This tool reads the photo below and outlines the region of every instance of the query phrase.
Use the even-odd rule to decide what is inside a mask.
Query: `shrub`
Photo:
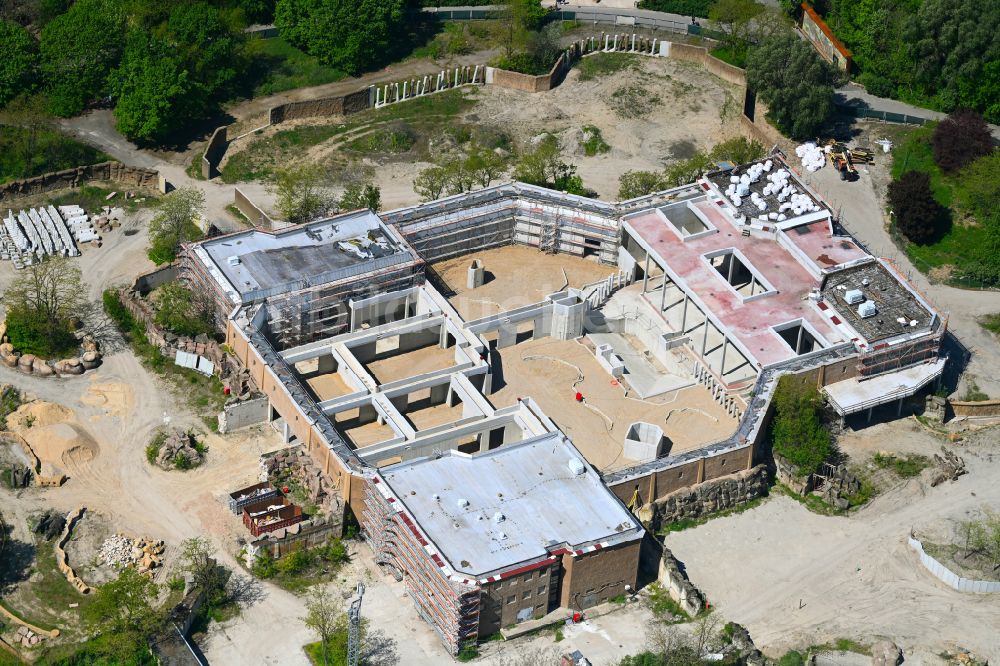
[[[192,337],[213,332],[213,309],[211,301],[193,292],[178,282],[171,282],[158,289],[154,299],[156,310],[154,320],[156,324],[178,335],[188,336]]]
[[[603,138],[601,130],[597,127],[592,125],[587,125],[582,128],[584,139],[583,145],[584,151],[587,156],[594,156],[606,153],[610,151],[610,147]]]
[[[771,426],[772,450],[800,468],[804,474],[813,473],[830,456],[832,449],[830,434],[823,424],[821,417],[821,398],[815,386],[804,383],[791,376],[785,376],[780,379],[774,394],[775,413]]]
[[[664,173],[651,171],[631,170],[623,173],[619,179],[619,200],[623,201],[639,197],[669,188],[669,184],[666,180]]]
[[[779,666],[804,666],[805,662],[802,654],[794,650],[790,650],[781,657],[778,663]]]
[[[945,171],[953,172],[957,171],[980,157],[990,154],[994,149],[991,135],[987,124],[981,115],[972,110],[962,109],[953,112],[938,123],[933,135],[934,160]]]
[[[78,342],[70,325],[57,326],[49,324],[42,319],[24,310],[18,308],[9,310],[6,317],[8,337],[15,348],[24,354],[32,354],[45,358],[69,355],[77,350]]]
[[[309,550],[305,548],[297,548],[279,559],[276,563],[276,567],[277,571],[284,575],[293,575],[303,572],[313,561],[313,553]]]
[[[749,140],[743,137],[737,137],[718,144],[710,151],[709,157],[714,161],[728,161],[736,165],[746,164],[763,158],[766,153],[765,146],[756,140]]]
[[[897,180],[891,182],[888,188],[888,199],[894,212],[898,230],[911,241],[920,245],[929,244],[939,239],[947,232],[949,224],[948,210],[936,201],[933,194],[929,175],[923,172],[911,171],[905,173]]]
[[[275,576],[277,572],[276,562],[269,551],[262,550],[257,556],[251,568],[252,573],[256,576],[263,579],[271,578]]]

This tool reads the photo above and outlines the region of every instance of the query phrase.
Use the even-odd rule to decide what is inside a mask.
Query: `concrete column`
[[[490,438],[488,430],[487,432],[481,432],[477,435],[480,441],[480,453],[485,452],[489,450],[489,442]]]
[[[724,376],[725,372],[725,365],[726,357],[728,346],[728,337],[724,337],[724,341],[721,361],[720,368],[720,377]]]
[[[802,354],[801,349],[804,327],[800,324],[797,338],[795,350],[796,354]]]
[[[407,82],[405,81],[403,83],[402,94],[402,98],[404,101],[407,97]]]
[[[482,391],[483,394],[489,396],[492,392],[492,373],[488,372],[484,377]]]
[[[731,254],[729,256],[729,260],[728,275],[727,280],[731,286],[732,284],[733,275],[735,263],[735,255]]]
[[[682,336],[686,330],[686,323],[688,308],[689,296],[685,291],[684,297],[684,301],[682,315],[682,319],[680,331]]]
[[[901,414],[902,409],[904,401],[904,398],[900,398],[899,403],[897,409],[897,416],[898,418]]]
[[[450,381],[449,383],[441,384],[431,387],[430,392],[430,400],[432,404],[442,404],[447,403],[451,393]]]
[[[667,275],[664,269],[663,274],[661,290],[661,299],[660,308],[661,312],[665,309],[665,300],[667,277]]]
[[[443,349],[447,349],[447,340],[448,332],[446,324],[442,324],[440,328],[439,346]]]
[[[291,437],[290,432],[289,425],[287,419],[283,423],[283,429],[282,433],[283,441],[286,444],[290,442]]]
[[[633,32],[631,42],[631,46],[630,50],[634,52],[635,50],[635,42],[636,36]]]
[[[374,421],[378,419],[379,414],[373,404],[368,403],[359,407],[359,421],[363,423]],[[404,400],[406,399],[404,395]]]
[[[704,330],[702,346],[701,351],[701,356],[704,360],[707,341],[708,330],[710,323],[706,314],[704,326]],[[708,364],[706,360],[706,367]]]
[[[650,260],[650,256],[648,252],[646,252],[645,264],[642,291],[643,295],[647,291],[648,277]]]
[[[867,420],[870,424],[870,422],[872,418],[873,411],[873,407],[870,407],[868,410]]]

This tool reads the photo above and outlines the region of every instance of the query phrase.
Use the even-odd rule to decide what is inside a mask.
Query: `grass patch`
[[[897,456],[893,454],[888,454],[876,453],[872,458],[873,464],[882,469],[888,469],[892,471],[901,478],[908,479],[918,476],[924,469],[930,466],[931,462],[929,458],[922,455],[914,454],[907,456]]]
[[[160,195],[148,192],[141,192],[126,201],[123,195],[123,189],[110,189],[103,187],[91,185],[86,185],[79,188],[59,193],[47,200],[47,205],[59,206],[64,205],[77,205],[90,213],[99,211],[105,206],[121,207],[128,212],[135,212],[144,208],[154,207],[158,205]],[[113,192],[118,192],[118,196],[107,202],[106,198]]]
[[[989,395],[982,391],[976,382],[970,379],[967,386],[966,391],[962,398],[963,401],[974,402],[989,400]]]
[[[600,128],[592,125],[587,125],[582,128],[584,139],[582,145],[587,156],[595,156],[599,154],[604,154],[610,151],[611,147],[605,141],[602,135]]]
[[[649,594],[648,592],[647,603],[652,613],[660,620],[669,623],[676,624],[688,622],[691,618],[672,598],[667,590],[659,582],[655,582],[648,586]],[[674,619],[679,616],[680,619]]]
[[[610,107],[620,118],[639,118],[649,114],[651,109],[658,105],[661,101],[660,97],[645,87],[638,85],[627,85],[619,88],[612,93],[608,101]]]
[[[373,132],[349,143],[346,148],[359,153],[373,155],[396,155],[410,151],[416,142],[417,136],[413,128],[404,122],[399,122]]]
[[[736,50],[729,47],[720,46],[710,51],[710,54],[716,58],[736,67],[745,68],[746,64],[746,50]]]
[[[480,655],[477,645],[468,644],[463,646],[456,657],[459,662],[468,662],[478,658]]]
[[[824,644],[811,646],[807,651],[812,653],[833,651],[840,652],[850,652],[866,656],[871,656],[871,646],[846,638],[839,638]]]
[[[844,515],[848,512],[831,505],[818,496],[811,494],[804,496],[798,494],[782,483],[777,483],[771,488],[797,501],[810,511],[817,514],[833,516]]]
[[[185,169],[185,173],[191,178],[195,180],[205,180],[202,170],[202,162],[204,154],[202,151],[194,155],[188,165]]]
[[[110,156],[53,128],[47,127],[28,128],[9,125],[0,125],[0,183],[37,176],[45,173],[67,169],[79,166],[111,161]]]
[[[1000,313],[997,314],[987,315],[979,319],[979,324],[985,329],[995,334],[1000,334]]]
[[[268,580],[293,593],[301,593],[312,585],[333,581],[342,564],[349,560],[348,549],[343,540],[338,538],[331,538],[323,545],[310,548],[298,548],[275,560],[268,551],[262,551],[251,568],[252,573],[259,578]]]
[[[769,496],[763,496],[737,506],[694,519],[681,519],[662,526],[657,532],[658,535],[663,536],[673,532],[678,532],[705,524],[711,520],[728,516],[740,514],[746,511],[757,507],[767,500]]]
[[[248,41],[246,50],[256,67],[261,73],[253,90],[253,96],[266,96],[298,88],[316,86],[339,81],[347,77],[346,73],[322,64],[318,59],[296,48],[280,37]]]
[[[350,116],[348,121],[340,124],[312,125],[278,131],[273,136],[255,141],[245,149],[230,156],[222,172],[222,180],[227,183],[269,179],[274,170],[294,158],[299,160],[304,150],[350,132],[361,131],[370,126],[391,125],[398,122],[412,125],[419,124],[421,130],[431,134],[434,128],[439,129],[453,125],[455,117],[475,105],[473,89],[452,89],[438,94],[423,96],[406,102],[368,111]]]
[[[583,58],[577,62],[576,68],[579,72],[578,81],[587,81],[612,75],[626,70],[634,65],[634,57],[628,54],[620,53],[608,53],[600,52],[594,55]]]
[[[254,226],[248,217],[234,205],[230,205],[226,207],[226,211],[237,221],[241,224],[248,227],[253,228]]]
[[[23,403],[23,397],[20,391],[14,387],[9,385],[3,387],[0,393],[0,430],[7,430],[6,417],[18,409]]]

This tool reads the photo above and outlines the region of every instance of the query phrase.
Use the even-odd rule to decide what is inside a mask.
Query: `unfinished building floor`
[[[353,393],[354,391],[343,379],[341,375],[336,372],[315,376],[305,380],[306,384],[316,400],[322,401]]]
[[[436,343],[424,347],[363,363],[365,368],[379,384],[386,384],[395,381],[455,366],[455,351],[453,347],[442,349]]]
[[[518,397],[530,396],[559,427],[564,430],[587,459],[601,471],[612,471],[633,465],[637,462],[624,457],[623,444],[626,433],[632,423],[639,421],[660,425],[670,442],[669,454],[682,453],[724,438],[733,432],[737,424],[700,384],[645,400],[626,395],[624,388],[599,365],[592,352],[580,342],[544,338],[525,342],[499,350],[502,371],[500,381],[494,376],[494,388],[500,388],[489,397],[495,406],[502,407],[514,404]],[[585,402],[579,404],[575,398],[576,391],[582,393]]]
[[[541,301],[548,295],[570,287],[578,288],[598,282],[615,272],[615,267],[599,264],[595,258],[585,258],[562,254],[551,255],[540,252],[537,248],[520,245],[510,245],[461,256],[432,264],[430,268],[443,281],[446,295],[451,294],[449,301],[466,321],[470,321]],[[482,263],[486,272],[486,282],[481,286],[471,290],[467,286],[468,267],[477,259]]]

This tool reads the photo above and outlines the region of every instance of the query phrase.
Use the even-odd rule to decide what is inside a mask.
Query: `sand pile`
[[[73,410],[60,405],[39,400],[23,405],[8,418],[9,427],[26,441],[41,464],[43,474],[62,471],[65,467],[90,462],[99,455],[99,447],[92,437],[76,423]]]
[[[34,427],[45,426],[74,420],[74,414],[72,410],[57,404],[41,401],[33,401],[22,406],[7,417],[8,427],[13,431],[23,433],[23,431]]]

